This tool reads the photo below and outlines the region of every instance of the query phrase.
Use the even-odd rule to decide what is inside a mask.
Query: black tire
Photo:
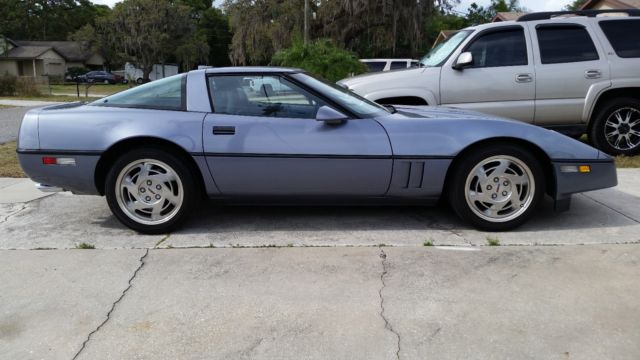
[[[144,79],[140,78],[139,77],[136,81],[137,84],[140,85],[144,83]]]
[[[138,148],[125,153],[116,160],[107,175],[105,183],[105,193],[108,204],[112,212],[119,221],[126,226],[141,233],[150,234],[164,234],[176,229],[183,224],[197,204],[200,198],[199,189],[195,180],[195,176],[185,163],[185,159],[158,148]],[[162,162],[171,168],[182,185],[182,204],[173,207],[172,216],[163,223],[155,224],[149,224],[133,219],[121,206],[118,200],[119,195],[115,194],[119,189],[118,179],[121,173],[132,164],[143,159]]]
[[[607,140],[606,132],[619,131],[629,131],[625,128],[617,129],[607,125],[607,121],[611,118],[615,122],[615,114],[620,111],[624,114],[624,110],[630,110],[634,115],[632,120],[640,120],[640,100],[633,98],[620,98],[610,100],[600,107],[593,117],[589,135],[589,139],[596,148],[611,155],[622,155],[631,156],[640,154],[640,136],[630,135],[631,144],[625,138],[616,146],[617,137],[612,137]],[[631,128],[636,131],[640,131],[640,122]]]
[[[464,153],[464,157],[457,160],[449,177],[450,185],[447,189],[447,196],[451,207],[458,216],[478,229],[486,231],[505,231],[513,229],[521,225],[530,219],[543,196],[545,192],[544,172],[540,163],[532,153],[518,146],[506,143],[496,143]],[[478,208],[487,204],[486,202],[467,200],[468,178],[474,178],[470,174],[482,163],[496,157],[502,157],[508,161],[517,160],[528,168],[533,185],[529,182],[528,188],[531,197],[526,196],[523,206],[513,206],[512,200],[508,200],[517,189],[524,189],[523,185],[519,188],[510,183],[508,178],[494,177],[492,172],[488,173],[488,177],[491,182],[496,178],[501,178],[496,184],[489,184],[495,187],[496,196],[506,193],[510,194],[508,198],[504,196],[498,200],[507,199],[501,203],[511,204],[509,208],[514,209],[513,215],[501,219],[489,220],[477,214]],[[482,187],[482,195],[493,196],[494,189],[489,190]],[[479,180],[474,184],[475,178],[469,182],[473,186],[480,184]],[[514,171],[510,164],[507,171]],[[500,187],[504,184],[504,190],[500,193]],[[524,170],[519,168],[516,163],[516,169]],[[495,158],[496,162],[501,160]]]

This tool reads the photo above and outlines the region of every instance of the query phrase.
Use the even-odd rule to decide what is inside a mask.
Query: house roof
[[[640,0],[589,0],[579,9],[584,10],[592,9],[596,5],[602,1],[606,2],[610,6],[615,9],[640,8]]]
[[[526,13],[522,12],[498,12],[494,18],[493,17],[492,22],[501,21],[514,21],[518,19],[520,17]]]
[[[54,50],[68,61],[79,62],[83,62],[89,59],[94,53],[81,42],[71,41],[27,41],[17,40],[13,42],[19,47],[44,47],[53,48]]]
[[[11,49],[2,57],[6,58],[24,60],[34,59],[40,56],[46,52],[50,50],[56,50],[51,47],[41,46],[19,46]]]

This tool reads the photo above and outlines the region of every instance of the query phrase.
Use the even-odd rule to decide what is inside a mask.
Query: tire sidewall
[[[198,198],[198,192],[194,177],[195,176],[184,163],[184,159],[179,158],[164,150],[151,148],[140,148],[128,152],[119,157],[114,163],[108,173],[105,182],[105,193],[108,204],[112,212],[121,223],[136,231],[147,234],[159,234],[166,233],[175,229],[181,225],[188,217],[195,206]],[[118,203],[116,195],[117,187],[117,179],[120,173],[126,166],[135,161],[142,159],[155,159],[163,162],[172,168],[180,179],[183,187],[183,202],[178,212],[171,219],[164,223],[155,225],[149,225],[138,223],[123,212]]]
[[[481,148],[469,153],[456,164],[451,177],[452,183],[448,190],[448,196],[450,204],[454,211],[459,217],[468,222],[478,229],[486,231],[505,231],[510,230],[519,226],[528,220],[534,213],[545,192],[545,188],[544,171],[540,163],[533,154],[517,146],[508,144],[495,144],[497,145],[488,146]],[[484,219],[475,214],[467,203],[466,196],[466,180],[470,172],[481,162],[488,158],[501,155],[505,155],[515,157],[525,163],[529,168],[533,176],[533,180],[535,184],[535,188],[532,200],[528,208],[516,218],[512,220],[504,222],[492,222]]]
[[[604,152],[611,155],[621,155],[632,156],[640,153],[640,145],[631,150],[623,151],[616,149],[608,143],[604,132],[606,121],[612,113],[621,108],[629,107],[640,111],[640,101],[632,98],[621,98],[619,99],[614,99],[609,101],[599,110],[594,118],[594,122],[590,130],[589,136],[593,145]]]

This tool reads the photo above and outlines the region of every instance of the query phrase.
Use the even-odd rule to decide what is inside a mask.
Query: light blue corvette
[[[75,193],[105,195],[113,214],[125,225],[144,233],[168,232],[182,223],[203,197],[228,202],[391,204],[432,204],[443,197],[460,217],[481,229],[496,231],[512,229],[530,217],[545,193],[554,198],[557,210],[567,210],[573,193],[615,186],[618,180],[612,158],[587,145],[557,133],[523,123],[460,110],[424,107],[382,107],[295,69],[256,67],[252,68],[220,68],[194,71],[154,82],[87,104],[78,103],[48,107],[27,112],[21,126],[17,151],[22,168],[44,191],[69,190]]]

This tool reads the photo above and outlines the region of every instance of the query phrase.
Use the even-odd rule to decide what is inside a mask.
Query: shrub
[[[346,50],[339,48],[331,41],[327,39],[320,39],[305,45],[299,40],[295,40],[292,47],[278,51],[272,58],[271,65],[277,66],[292,67],[300,68],[334,82],[349,76],[362,73],[367,70],[366,66],[359,61],[355,54]]]
[[[64,76],[60,75],[48,75],[48,78],[49,84],[57,84],[55,85],[63,84],[64,82]]]
[[[5,76],[0,76],[0,96],[11,96],[15,95],[16,91],[16,84],[17,80],[15,76],[7,75],[3,75]]]
[[[39,96],[40,94],[36,81],[36,79],[32,77],[18,77],[17,79],[15,93],[18,96],[28,96],[26,97]]]
[[[74,79],[78,76],[86,73],[89,72],[89,69],[82,67],[72,67],[68,68],[66,73],[65,76],[68,77],[73,80]]]

